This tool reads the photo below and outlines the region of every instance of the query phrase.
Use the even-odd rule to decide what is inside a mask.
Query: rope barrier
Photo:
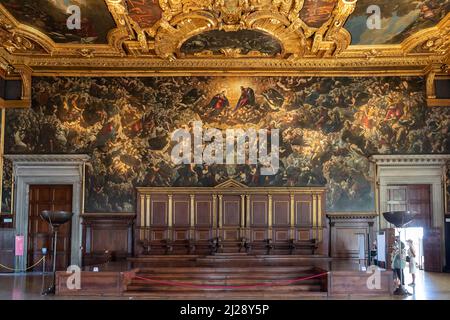
[[[134,278],[143,280],[154,283],[173,286],[186,287],[198,288],[211,289],[230,289],[249,288],[269,286],[283,286],[292,284],[298,282],[315,278],[318,278],[328,274],[328,272],[324,272],[322,273],[306,277],[291,279],[270,282],[268,283],[258,283],[251,285],[201,285],[190,283],[174,281],[165,281],[147,278],[141,277],[136,275]]]
[[[41,259],[31,266],[25,269],[16,269],[8,267],[2,264],[0,264],[0,268],[1,267],[8,270],[16,272],[24,272],[28,270],[33,268],[42,262],[45,258],[45,256],[44,255]]]

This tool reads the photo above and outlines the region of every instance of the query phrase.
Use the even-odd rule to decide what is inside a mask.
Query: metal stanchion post
[[[46,260],[47,248],[42,248],[43,260],[42,277],[42,285],[41,292],[44,292],[45,284],[45,276],[46,264]]]

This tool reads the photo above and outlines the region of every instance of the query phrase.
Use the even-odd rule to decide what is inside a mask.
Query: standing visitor
[[[407,257],[410,259],[407,259],[409,263],[409,271],[412,276],[412,283],[411,283],[408,285],[413,287],[415,286],[416,270],[416,251],[412,240],[410,239],[408,240],[407,241],[408,246]]]

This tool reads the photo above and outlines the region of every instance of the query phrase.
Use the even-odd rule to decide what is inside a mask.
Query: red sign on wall
[[[24,236],[19,235],[15,237],[15,256],[23,256],[24,252]]]

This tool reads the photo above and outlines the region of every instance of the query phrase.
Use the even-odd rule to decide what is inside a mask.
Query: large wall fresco
[[[345,28],[352,34],[352,44],[370,45],[375,44],[398,44],[410,36],[417,32],[434,26],[450,12],[450,0],[421,0],[417,1],[405,0],[381,0],[377,1],[367,0],[359,0],[354,11],[345,25]],[[367,13],[367,9],[372,5],[376,5],[380,7],[381,21],[381,29],[367,29],[367,18],[373,13]]]
[[[425,104],[424,83],[422,78],[374,77],[351,78],[253,77],[160,77],[138,78],[57,78],[43,77],[33,79],[33,97],[32,108],[27,110],[7,110],[5,152],[10,154],[49,153],[88,153],[91,157],[86,176],[86,212],[121,212],[135,210],[135,186],[213,186],[230,178],[254,186],[328,186],[327,208],[335,211],[373,210],[374,205],[371,174],[367,157],[372,154],[428,153],[449,153],[450,108],[427,108]],[[174,165],[169,155],[173,145],[169,135],[178,128],[190,128],[192,121],[202,120],[204,126],[221,129],[240,128],[278,128],[280,132],[280,169],[276,175],[262,176],[258,167],[250,165]]]
[[[2,171],[3,169],[2,188],[2,197],[1,212],[4,213],[9,213],[11,212],[12,190],[12,162],[4,158],[3,162],[3,166]]]

